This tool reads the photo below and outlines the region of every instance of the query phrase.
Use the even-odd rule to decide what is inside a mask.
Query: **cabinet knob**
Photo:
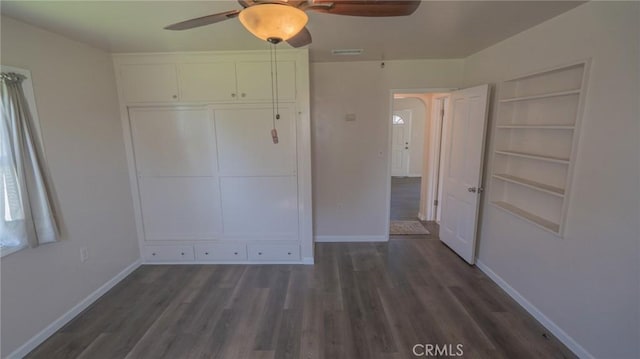
[[[205,255],[209,255],[209,252],[205,252]]]
[[[156,253],[154,252],[153,251],[152,256],[156,256]]]
[[[177,95],[173,95],[172,97],[173,99],[177,99]]]
[[[258,252],[258,255],[262,255],[262,252]]]
[[[289,252],[288,251],[288,255],[291,255],[293,253]]]
[[[247,94],[243,93],[242,92],[241,97],[245,98],[243,97],[246,97],[246,95]]]
[[[231,97],[235,98],[237,96],[235,95],[237,94],[233,93],[232,92]]]
[[[234,252],[234,255],[238,255],[238,252]]]

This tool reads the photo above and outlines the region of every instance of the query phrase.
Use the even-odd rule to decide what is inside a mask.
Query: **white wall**
[[[390,113],[391,89],[445,88],[458,87],[462,82],[463,60],[416,60],[412,61],[388,61],[383,69],[378,62],[315,63],[311,65],[312,147],[314,200],[314,223],[316,236],[333,236],[338,237],[351,236],[376,237],[385,236],[386,210],[389,205],[386,201],[389,153],[388,142],[388,118]],[[343,120],[347,113],[356,113],[357,119],[353,123]]]
[[[586,58],[593,59],[569,209],[565,237],[561,239],[488,205],[485,197],[479,249],[479,259],[536,307],[593,356],[601,358],[640,358],[640,291],[639,287],[640,265],[639,247],[640,237],[640,167],[639,59],[640,3],[591,2],[467,58],[465,62],[465,84],[495,83],[513,76]],[[494,109],[492,123],[496,121]]]
[[[404,98],[394,99],[393,108],[395,110],[409,110],[412,112],[411,127],[411,137],[409,143],[409,176],[419,177],[422,176],[424,157],[424,145],[426,137],[425,128],[427,113],[426,104],[422,99],[407,97],[409,98]]]
[[[1,17],[2,64],[31,70],[46,155],[61,214],[64,233],[62,241],[9,255],[1,260],[1,280],[2,298],[1,309],[2,341],[1,356],[5,357],[129,265],[139,258],[131,197],[111,58],[107,53],[8,18]],[[88,247],[89,259],[85,264],[80,262],[80,247]]]

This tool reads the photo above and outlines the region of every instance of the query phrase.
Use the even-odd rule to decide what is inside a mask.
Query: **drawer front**
[[[196,245],[195,248],[195,256],[198,261],[247,261],[247,252],[245,244],[227,243],[218,244]]]
[[[154,262],[163,262],[186,261],[194,261],[194,251],[193,246],[146,246],[144,250],[145,254],[144,256],[147,261]]]
[[[288,245],[277,245],[248,245],[249,260],[254,261],[300,261],[300,247],[298,244]]]

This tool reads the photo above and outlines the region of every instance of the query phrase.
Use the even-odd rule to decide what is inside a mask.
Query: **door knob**
[[[475,187],[469,187],[468,190],[468,192],[476,193],[477,192],[477,188]]]
[[[409,149],[409,147],[405,147],[405,149]]]

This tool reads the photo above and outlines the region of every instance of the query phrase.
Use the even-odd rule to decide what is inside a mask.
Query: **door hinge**
[[[434,200],[434,206],[438,206],[438,200]]]

